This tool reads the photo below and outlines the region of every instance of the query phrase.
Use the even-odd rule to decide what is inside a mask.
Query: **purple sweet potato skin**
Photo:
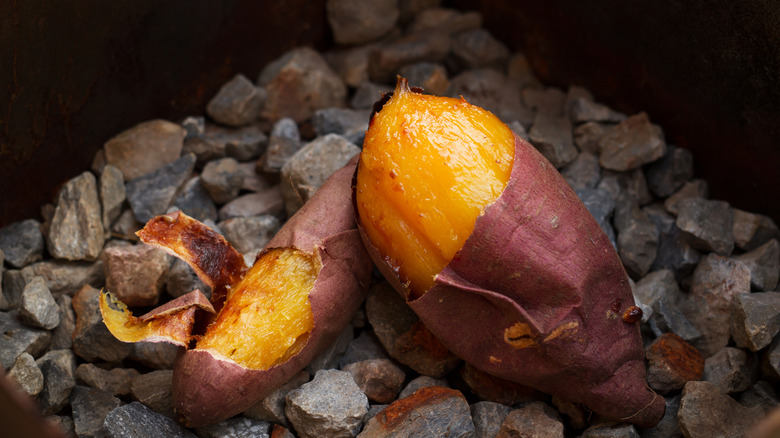
[[[247,369],[231,361],[221,360],[205,350],[187,350],[180,354],[174,367],[173,384],[173,396],[175,408],[183,424],[192,427],[214,423],[240,413],[259,401],[300,371],[333,342],[350,320],[365,297],[373,265],[362,243],[359,233],[355,228],[354,212],[352,208],[350,183],[358,159],[354,159],[330,178],[307,204],[288,221],[266,248],[293,247],[306,251],[316,251],[322,262],[322,267],[309,295],[314,322],[314,327],[306,344],[299,353],[283,363],[265,370]]]
[[[627,275],[610,241],[570,187],[556,170],[534,147],[515,135],[515,158],[510,180],[499,198],[484,210],[464,246],[436,278],[436,285],[408,304],[448,349],[477,368],[502,378],[521,383],[581,404],[605,417],[648,427],[655,425],[664,415],[665,401],[646,386],[642,343],[638,323],[627,323],[622,320],[623,311],[634,303]],[[380,270],[399,292],[408,297],[407,292],[396,275],[362,233],[367,248]]]

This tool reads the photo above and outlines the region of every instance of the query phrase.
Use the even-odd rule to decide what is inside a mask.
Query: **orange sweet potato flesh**
[[[361,208],[360,182],[365,176],[371,184],[375,174],[361,175],[365,168],[360,166],[356,176],[355,200],[358,213],[358,225],[368,250],[380,270],[434,334],[454,353],[482,371],[582,404],[606,418],[651,427],[664,416],[664,399],[647,388],[639,324],[623,321],[623,311],[634,303],[626,272],[608,238],[560,174],[532,145],[502,128],[497,135],[510,139],[513,150],[512,164],[506,185],[496,199],[481,204],[472,230],[447,264],[434,274],[430,287],[415,291],[414,258],[425,249],[407,252],[408,258],[387,255],[383,239],[370,229],[377,222]],[[403,143],[395,149],[406,150],[421,146],[402,142],[416,137],[402,131],[416,128],[398,122],[416,118],[407,114],[389,114],[398,111],[427,111],[422,94],[403,89],[402,83],[395,90],[406,99],[417,99],[419,103],[396,105],[395,94],[382,104],[371,122],[362,153],[366,156],[381,156],[383,146],[392,141]],[[409,181],[427,181],[419,175],[440,165],[409,161],[407,166],[393,171],[398,175],[410,173]],[[474,136],[447,131],[447,142],[473,149]],[[415,191],[428,194],[430,199],[448,195],[451,186],[439,187],[430,184]],[[484,110],[485,120],[475,116],[461,122],[477,124],[492,123],[493,116]],[[387,141],[377,141],[374,131],[387,133]],[[388,234],[385,240],[405,239],[397,234]],[[438,154],[442,162],[452,161],[451,155]],[[468,181],[474,174],[465,168],[463,177]],[[438,130],[428,130],[423,135],[439,135]],[[392,123],[377,128],[376,123]]]

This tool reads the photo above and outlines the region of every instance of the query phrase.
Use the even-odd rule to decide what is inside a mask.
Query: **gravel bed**
[[[662,130],[646,113],[623,114],[595,100],[588,90],[574,85],[565,90],[544,86],[534,76],[522,53],[513,53],[481,26],[480,14],[440,8],[440,1],[403,2],[382,0],[327,1],[336,48],[322,54],[303,46],[291,50],[266,66],[255,80],[239,74],[223,85],[201,114],[177,121],[151,120],[129,128],[107,141],[89,169],[67,182],[52,203],[41,207],[41,219],[26,219],[0,229],[1,313],[0,360],[5,371],[68,436],[148,437],[153,436],[242,437],[388,436],[687,437],[741,436],[778,405],[777,385],[780,380],[780,230],[770,218],[708,197],[707,182],[695,177],[691,152],[667,143]],[[601,420],[577,404],[481,373],[442,348],[393,290],[377,275],[366,300],[336,344],[285,385],[241,415],[212,426],[186,430],[175,421],[170,388],[176,348],[165,344],[124,344],[114,339],[102,322],[97,302],[100,288],[111,290],[138,313],[197,288],[209,290],[186,264],[139,242],[133,233],[153,216],[179,209],[219,230],[251,264],[255,255],[332,173],[359,152],[373,102],[392,87],[399,72],[431,94],[460,96],[493,112],[544,154],[560,170],[611,239],[632,281],[636,304],[642,308],[648,386],[666,398],[667,416],[652,430]],[[389,422],[386,408],[403,421]]]

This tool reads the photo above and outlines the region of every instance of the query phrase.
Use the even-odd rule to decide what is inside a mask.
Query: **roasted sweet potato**
[[[634,303],[627,275],[610,241],[561,175],[534,147],[517,136],[492,114],[461,99],[427,96],[410,89],[401,78],[392,96],[377,104],[367,132],[355,180],[355,199],[359,228],[368,250],[378,267],[441,342],[468,363],[488,373],[579,403],[606,417],[647,427],[659,422],[664,412],[664,399],[646,386],[642,345],[637,318],[622,316]]]
[[[299,210],[259,254],[251,268],[245,266],[241,257],[223,238],[199,222],[179,212],[153,218],[138,234],[144,242],[157,246],[187,261],[214,291],[212,298],[215,310],[202,305],[202,298],[193,292],[167,308],[136,319],[120,304],[103,299],[101,308],[107,326],[121,341],[163,340],[187,346],[178,357],[174,367],[173,384],[174,405],[182,423],[188,426],[199,426],[223,420],[243,411],[267,395],[298,372],[333,342],[347,324],[365,296],[372,266],[355,225],[350,183],[356,163],[356,159],[335,173],[305,206]],[[202,319],[189,325],[194,330],[187,334],[181,329],[198,308]]]

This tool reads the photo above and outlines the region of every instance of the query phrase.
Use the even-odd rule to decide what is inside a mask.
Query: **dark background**
[[[186,116],[202,114],[207,101],[223,83],[239,72],[254,80],[264,64],[297,45],[310,45],[323,50],[332,43],[325,17],[325,1],[272,1],[224,0],[219,2],[151,1],[61,1],[25,0],[0,2],[0,224],[40,215],[40,205],[52,201],[59,185],[90,167],[94,154],[108,138],[140,122],[158,117],[177,121]],[[444,5],[482,12],[487,29],[514,49],[525,52],[542,81],[566,89],[572,83],[592,90],[598,100],[629,114],[643,110],[664,129],[667,142],[693,150],[697,176],[709,181],[712,199],[725,199],[736,207],[780,218],[780,52],[780,1],[628,1],[610,0],[572,1],[479,1],[453,0]]]

